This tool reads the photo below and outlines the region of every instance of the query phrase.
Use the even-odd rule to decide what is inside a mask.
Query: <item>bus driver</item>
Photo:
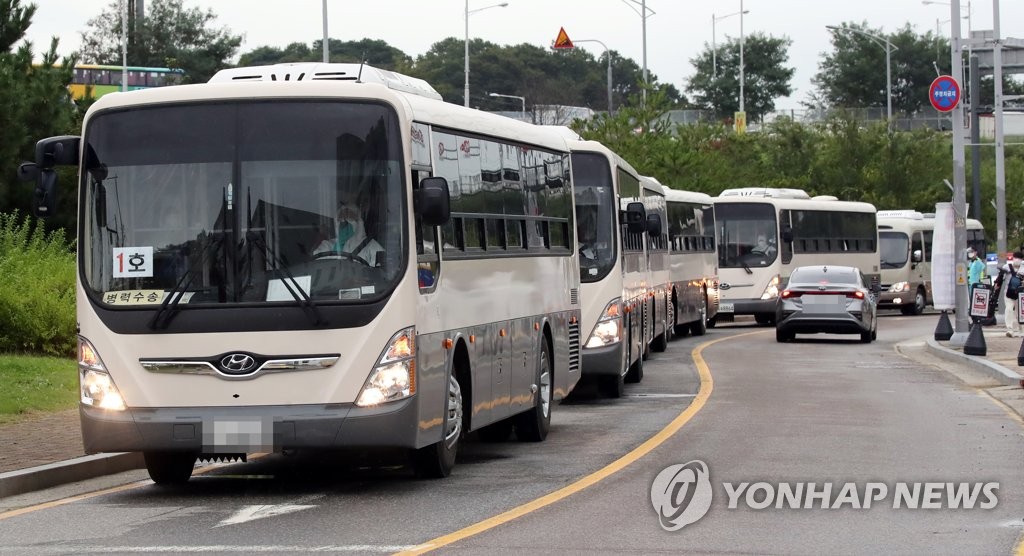
[[[370,266],[378,266],[377,261],[378,253],[383,251],[382,246],[374,239],[368,235],[365,227],[364,210],[355,202],[350,199],[346,199],[339,204],[336,221],[336,238],[323,240],[313,251],[314,256],[327,256],[333,253],[348,253],[363,260]]]

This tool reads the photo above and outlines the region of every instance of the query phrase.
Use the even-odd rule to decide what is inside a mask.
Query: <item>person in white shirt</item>
[[[1015,252],[1012,259],[1000,267],[994,286],[996,293],[1005,282],[1006,286],[1004,303],[1005,307],[1004,317],[1007,337],[1012,337],[1018,334],[1017,308],[1020,285],[1024,279],[1024,271],[1021,267],[1023,255],[1019,252]]]

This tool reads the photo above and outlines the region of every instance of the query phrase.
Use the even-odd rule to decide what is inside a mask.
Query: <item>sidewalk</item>
[[[994,381],[1004,385],[1020,387],[1024,386],[1024,367],[1018,366],[1018,355],[1024,342],[1024,334],[1019,332],[1012,337],[1007,337],[1004,325],[1000,323],[982,328],[985,342],[985,355],[967,355],[963,353],[963,347],[950,347],[950,342],[934,340],[934,336],[927,337],[927,350],[939,358],[963,364],[973,370],[988,376]],[[938,324],[938,315],[933,321]]]

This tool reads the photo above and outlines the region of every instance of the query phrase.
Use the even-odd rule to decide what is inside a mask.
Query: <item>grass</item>
[[[79,400],[77,365],[74,359],[43,356],[15,355],[0,355],[0,424],[14,422],[28,413],[58,411],[76,408]]]

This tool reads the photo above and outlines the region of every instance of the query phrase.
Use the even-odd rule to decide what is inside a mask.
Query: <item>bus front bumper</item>
[[[719,306],[717,317],[721,320],[730,320],[731,317],[738,315],[769,315],[774,316],[777,308],[777,298],[767,299],[768,300],[756,299],[721,299]]]
[[[133,408],[122,411],[109,411],[80,404],[80,416],[85,453],[140,451],[190,451],[207,454],[231,453],[280,452],[285,449],[306,448],[326,449],[339,448],[417,448],[440,439],[440,427],[429,427],[437,439],[426,440],[417,420],[417,401],[414,397],[369,408],[346,404],[283,406],[159,408]]]
[[[582,348],[582,363],[581,374],[587,376],[614,376],[622,374],[625,367],[624,362],[623,341],[619,341],[611,345],[597,348]]]

